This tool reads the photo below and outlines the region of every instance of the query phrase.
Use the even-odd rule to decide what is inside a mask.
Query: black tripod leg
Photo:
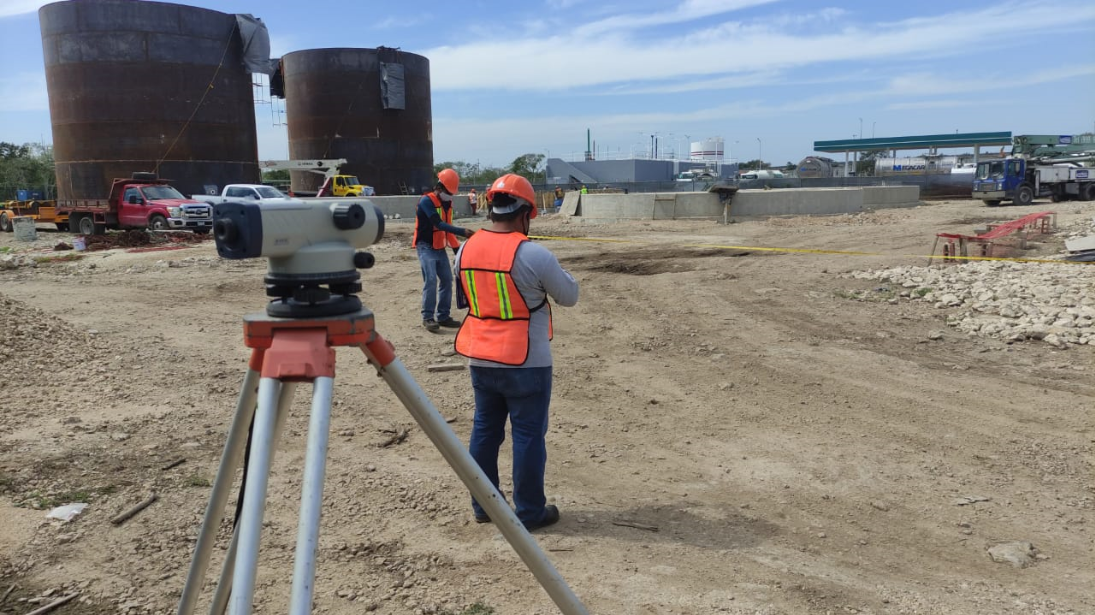
[[[233,582],[234,565],[238,544],[238,525],[234,523],[232,540],[229,546],[209,612],[212,615],[221,615],[226,612]],[[270,454],[271,464],[276,452],[276,444],[280,441],[298,382],[286,382],[281,384],[281,389],[278,397],[277,416],[274,440],[274,447]],[[240,490],[236,519],[238,521],[239,510],[242,506],[247,476],[247,468],[245,464],[243,479]]]
[[[194,612],[208,566],[212,550],[234,479],[242,457],[247,439],[248,429],[255,411],[259,372],[249,367],[243,381],[236,408],[202,524],[194,554],[177,611],[178,615],[190,615]]]

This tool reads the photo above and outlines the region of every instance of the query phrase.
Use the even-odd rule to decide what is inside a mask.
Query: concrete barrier
[[[919,206],[919,188],[915,186],[866,186],[864,187],[752,190],[739,190],[732,199],[730,213],[732,219],[755,217],[789,215],[830,215],[852,213],[875,209]],[[581,195],[580,201],[568,194],[564,201],[563,212],[583,222],[607,222],[623,220],[723,219],[723,206],[716,193],[686,193],[589,194]]]
[[[401,195],[397,196],[378,196],[368,197],[369,200],[383,211],[384,215],[390,218],[397,214],[403,219],[414,219],[417,205],[423,195]],[[472,216],[470,204],[467,195],[458,195],[453,197],[454,218],[468,217]]]
[[[582,222],[600,222],[631,219],[651,220],[704,219],[713,219],[722,215],[722,207],[716,194],[703,192],[691,193],[660,193],[612,194],[585,194],[580,197],[579,217]],[[564,200],[563,212],[568,213],[568,201]]]
[[[919,203],[920,195],[919,186],[866,186],[862,188],[864,195],[864,205],[874,207],[883,207],[888,206],[897,207],[914,206]]]
[[[37,237],[34,218],[21,216],[19,217],[13,217],[11,221],[16,241],[35,241]]]

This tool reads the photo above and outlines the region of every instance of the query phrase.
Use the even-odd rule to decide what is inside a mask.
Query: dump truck
[[[974,175],[972,196],[990,206],[996,206],[1007,200],[1019,205],[1029,205],[1037,198],[1049,198],[1054,202],[1069,200],[1095,201],[1095,169],[1089,166],[1095,158],[1095,138],[1089,136],[1021,135],[1013,138],[1013,148],[1010,156],[1000,159],[979,161]]]
[[[147,228],[153,230],[189,230],[199,234],[208,233],[212,228],[212,207],[208,204],[188,199],[171,186],[169,180],[159,179],[153,173],[134,173],[131,179],[114,179],[109,195],[102,199],[38,200],[0,203],[0,231],[9,232],[13,230],[12,220],[16,217],[25,216],[33,218],[36,223],[53,224],[61,231],[69,231],[84,235],[102,234],[108,229]]]

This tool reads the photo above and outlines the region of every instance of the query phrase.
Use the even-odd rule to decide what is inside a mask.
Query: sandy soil
[[[1095,491],[1095,349],[968,337],[945,327],[949,310],[899,299],[855,300],[852,293],[879,285],[845,275],[860,270],[921,263],[937,231],[969,232],[986,221],[1014,219],[1040,207],[988,209],[975,202],[942,202],[911,209],[815,219],[795,218],[731,224],[673,222],[585,225],[547,216],[534,222],[533,234],[623,241],[545,241],[582,283],[579,306],[556,309],[555,387],[549,435],[548,491],[563,513],[560,524],[534,534],[591,612],[621,614],[1004,614],[1095,613],[1095,554],[1092,531]],[[21,614],[73,591],[80,596],[54,613],[174,613],[248,355],[241,338],[241,315],[263,308],[263,262],[222,261],[209,243],[183,250],[145,253],[103,252],[82,259],[0,272],[0,471],[0,595],[15,583],[0,612]],[[339,361],[317,579],[316,613],[461,613],[478,603],[501,614],[553,613],[553,605],[493,526],[473,523],[467,493],[401,405],[359,354],[343,349]],[[427,373],[432,363],[449,362],[453,333],[430,334],[417,316],[421,283],[406,224],[393,224],[375,252],[379,265],[364,273],[364,301],[376,312],[378,327],[465,442],[474,408],[466,371]],[[284,612],[290,583],[309,395],[299,392],[272,473],[257,594],[259,613]],[[1013,540],[1031,542],[1033,556],[1025,569],[992,561],[987,549]],[[709,244],[866,251],[876,255],[857,256],[696,247]],[[45,519],[46,509],[77,499],[90,506],[68,524]],[[160,500],[122,526],[111,525],[110,518],[155,491]],[[1053,204],[1063,224],[1092,217],[1095,204]],[[1056,254],[1061,238],[1037,240],[1023,256]],[[411,428],[403,443],[380,448],[395,429]],[[225,554],[217,549],[212,578]],[[0,246],[20,247],[6,234]]]

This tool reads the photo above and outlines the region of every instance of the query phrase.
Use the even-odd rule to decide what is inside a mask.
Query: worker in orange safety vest
[[[517,515],[529,531],[557,523],[560,515],[557,506],[547,504],[544,487],[548,414],[552,385],[552,360],[549,343],[552,336],[550,298],[563,307],[576,305],[579,285],[547,248],[528,240],[530,220],[537,215],[535,192],[527,179],[513,173],[497,179],[487,191],[488,211],[492,226],[476,233],[457,253],[458,290],[468,302],[468,312],[455,340],[455,351],[468,357],[476,407],[469,448],[471,454],[497,489],[499,485],[498,456],[508,419],[511,425],[513,448],[513,497]],[[492,520],[473,498],[475,521],[486,524]]]
[[[452,169],[443,169],[438,175],[438,180],[434,189],[423,196],[417,205],[414,236],[412,243],[419,259],[424,283],[421,310],[423,326],[431,332],[436,332],[441,327],[457,328],[461,323],[450,316],[452,297],[452,272],[445,248],[450,247],[455,254],[459,245],[456,235],[471,237],[475,231],[452,225],[453,214],[452,198],[459,188],[459,175]]]

